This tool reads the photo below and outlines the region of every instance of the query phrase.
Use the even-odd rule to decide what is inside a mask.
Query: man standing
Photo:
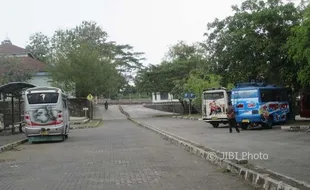
[[[233,107],[231,102],[228,102],[228,107],[226,111],[227,117],[228,117],[229,127],[230,133],[232,133],[232,129],[234,126],[236,130],[239,134],[241,132],[239,131],[235,117],[235,111]]]
[[[106,111],[108,108],[108,104],[107,99],[104,104],[105,106]]]

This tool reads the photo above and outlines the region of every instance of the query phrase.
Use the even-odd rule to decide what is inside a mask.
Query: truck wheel
[[[243,130],[247,130],[248,126],[249,125],[245,123],[241,123],[240,125],[242,129]]]
[[[267,123],[264,123],[264,128],[268,129],[272,129],[273,127],[273,120],[272,116],[269,116]]]
[[[211,123],[211,124],[214,128],[218,128],[219,127],[219,123]]]

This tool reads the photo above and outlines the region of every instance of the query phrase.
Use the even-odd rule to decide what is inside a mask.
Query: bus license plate
[[[212,117],[211,120],[217,120],[219,118],[215,117]]]
[[[249,123],[250,121],[246,119],[241,121],[243,122],[241,123]]]
[[[48,135],[48,132],[47,131],[43,131],[42,133],[41,131],[41,135]]]

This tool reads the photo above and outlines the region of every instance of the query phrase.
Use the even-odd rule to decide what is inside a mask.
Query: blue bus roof
[[[232,89],[232,91],[248,90],[265,89],[286,89],[286,87],[273,85],[267,85],[263,83],[247,82],[249,83],[237,83],[235,88]]]
[[[267,86],[256,87],[250,86],[252,87],[245,87],[233,88],[232,91],[248,90],[252,90],[265,89],[271,89],[269,90],[275,89],[273,90],[280,89],[286,89],[286,87],[281,87]]]

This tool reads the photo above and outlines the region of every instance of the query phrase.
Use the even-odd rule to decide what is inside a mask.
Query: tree
[[[208,24],[208,32],[206,33],[207,39],[204,46],[210,55],[210,62],[214,65],[210,68],[217,74],[222,75],[222,84],[224,85],[231,81],[232,83],[248,81],[252,79],[261,80],[270,83],[290,85],[295,85],[298,83],[296,74],[298,67],[292,63],[291,59],[289,58],[285,49],[286,40],[291,34],[291,28],[299,23],[300,16],[300,12],[296,6],[292,3],[283,4],[281,0],[270,0],[266,1],[260,0],[247,0],[239,7],[233,6],[234,15],[221,20],[217,19],[213,22]]]
[[[38,33],[33,34],[35,35],[30,36],[29,41],[30,41],[28,45],[27,44],[26,49],[32,53],[35,57],[45,63],[49,63],[51,60],[50,61],[51,52],[50,45],[50,41],[49,37],[40,32]]]
[[[292,35],[288,40],[286,46],[287,47],[289,56],[294,60],[295,65],[299,68],[298,73],[298,79],[301,83],[302,87],[306,88],[310,88],[310,37],[310,7],[307,7],[304,12],[301,22],[301,24],[296,26],[292,29]]]
[[[220,87],[221,76],[218,75],[201,72],[197,70],[195,70],[191,72],[190,76],[186,82],[184,86],[184,89],[188,92],[194,93],[196,96],[196,97],[193,102],[196,107],[200,107],[202,103],[202,94],[205,89],[210,88],[215,88]]]
[[[11,56],[0,56],[0,84],[2,85],[11,82],[23,82],[29,80],[33,75],[33,74],[35,71],[29,68],[27,68],[23,67],[21,60],[19,58]]]
[[[81,97],[85,97],[90,93],[98,95],[107,95],[118,93],[120,88],[126,84],[130,79],[125,77],[137,71],[142,65],[141,60],[144,60],[141,57],[143,53],[133,51],[133,47],[127,44],[123,45],[112,41],[108,41],[107,36],[109,35],[104,31],[94,22],[83,21],[82,23],[74,28],[65,30],[59,30],[48,40],[50,44],[45,43],[47,41],[43,34],[37,34],[31,38],[31,42],[29,48],[33,50],[42,49],[49,50],[50,64],[50,73],[51,71],[53,82],[67,91],[76,90],[77,96]]]
[[[50,69],[51,74],[54,81],[59,82],[63,89],[71,90],[76,89],[76,96],[81,97],[86,97],[90,93],[97,95],[115,91],[118,86],[120,78],[120,75],[109,60],[100,60],[100,52],[96,48],[92,46],[87,43],[81,43],[78,47],[67,52],[63,55],[57,55],[57,60]]]
[[[146,92],[150,93],[155,92],[159,92],[172,93],[175,98],[179,99],[183,106],[183,99],[185,91],[185,85],[190,76],[190,71],[195,70],[205,71],[208,65],[206,61],[205,54],[204,50],[201,48],[200,44],[196,43],[191,45],[186,44],[182,41],[170,47],[167,53],[164,61],[159,65],[152,65],[145,69],[141,70],[136,79],[136,83],[137,89],[141,92]]]

